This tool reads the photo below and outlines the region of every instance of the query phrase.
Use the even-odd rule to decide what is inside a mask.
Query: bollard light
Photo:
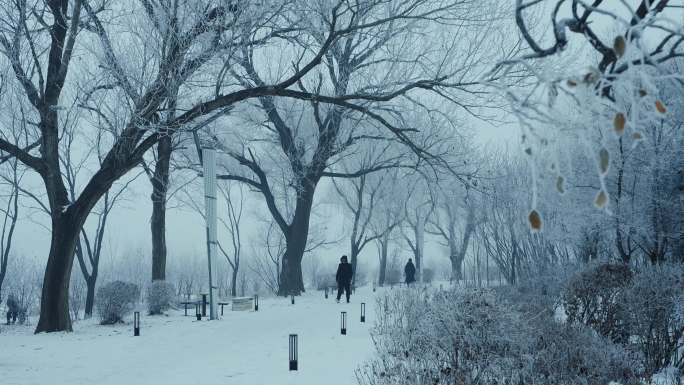
[[[362,302],[361,305],[361,313],[360,322],[365,323],[365,303]]]
[[[134,336],[140,336],[140,313],[139,311],[135,311],[134,314]]]
[[[254,310],[257,311],[258,311],[259,307],[259,299],[258,295],[255,294],[254,297]]]
[[[297,334],[289,334],[289,371],[298,371],[298,338]]]
[[[376,292],[376,286],[374,281],[373,280],[372,287],[372,291],[375,292]]]
[[[346,325],[347,327],[346,317],[347,319],[347,314],[344,310],[342,313],[341,311],[341,333],[342,335],[346,335],[347,330]]]
[[[295,299],[294,295],[291,295],[291,304],[294,305],[295,303]]]
[[[202,319],[202,315],[200,305],[200,303],[198,302],[195,304],[196,316],[197,321],[201,321]]]
[[[328,299],[328,287],[325,287],[325,291],[324,289],[325,295],[325,299]]]

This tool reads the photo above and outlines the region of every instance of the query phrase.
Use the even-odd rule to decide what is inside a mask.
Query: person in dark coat
[[[404,270],[405,274],[405,281],[408,287],[412,282],[415,282],[415,275],[416,269],[412,261],[413,260],[409,258]]]
[[[7,325],[10,325],[10,320],[12,324],[16,323],[20,308],[18,302],[13,294],[9,294],[7,300],[7,307],[8,309],[6,315],[7,321]]]
[[[336,276],[336,280],[338,287],[337,301],[338,303],[344,290],[346,297],[347,303],[349,303],[350,297],[350,289],[353,273],[351,264],[348,263],[346,254],[341,257],[341,262],[338,266]]]

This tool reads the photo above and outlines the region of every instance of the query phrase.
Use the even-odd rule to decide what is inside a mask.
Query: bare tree
[[[279,293],[281,259],[285,249],[285,244],[284,239],[274,223],[269,222],[266,228],[262,242],[263,246],[261,249],[254,246],[252,252],[254,256],[249,262],[249,266],[252,271],[266,286],[272,293]]]
[[[428,227],[427,232],[442,238],[449,250],[449,259],[451,263],[451,279],[458,280],[463,279],[463,262],[466,256],[470,241],[476,228],[475,204],[474,200],[469,195],[467,187],[464,195],[442,192],[437,205],[437,209],[434,215],[427,220]]]
[[[221,217],[220,221],[230,237],[230,241],[231,248],[228,252],[219,240],[219,249],[226,259],[230,266],[232,271],[231,288],[231,296],[237,296],[237,284],[240,265],[240,260],[242,247],[241,228],[240,230],[244,204],[244,194],[241,186],[237,185],[237,197],[233,196],[231,185],[227,184],[218,188],[226,206],[228,221]]]
[[[357,178],[347,179],[343,184],[336,179],[331,180],[344,207],[350,211],[352,223],[350,237],[350,260],[353,272],[353,284],[356,279],[356,271],[359,255],[368,244],[383,236],[384,232],[372,232],[372,219],[376,213],[378,202],[384,199],[390,199],[391,188],[390,183],[395,180],[390,172],[385,170],[372,173],[365,173]],[[372,158],[372,151],[361,161],[369,166],[356,167],[362,169],[369,169],[374,162]]]
[[[426,224],[434,214],[436,205],[435,193],[429,181],[424,178],[422,174],[416,173],[410,176],[411,183],[409,185],[403,200],[404,210],[404,222],[400,228],[402,236],[407,245],[410,249],[414,257],[416,270],[416,281],[422,281],[422,259],[423,261]]]
[[[379,264],[378,271],[378,278],[377,282],[379,286],[383,286],[386,282],[386,278],[388,263],[390,245],[395,240],[394,233],[398,226],[400,226],[404,218],[405,213],[400,199],[392,198],[394,199],[383,199],[377,203],[376,214],[372,216],[371,225],[372,234],[371,236],[375,238],[375,242],[378,250],[378,260]],[[392,170],[389,174],[386,182],[388,186],[395,186],[398,181],[398,170]]]
[[[8,264],[12,251],[13,238],[15,233],[19,212],[20,183],[23,175],[22,171],[18,169],[20,163],[15,159],[7,159],[5,165],[9,170],[9,175],[3,174],[1,177],[9,188],[9,194],[5,197],[6,201],[4,207],[0,208],[3,217],[0,242],[0,301],[2,301],[2,286],[6,276]]]

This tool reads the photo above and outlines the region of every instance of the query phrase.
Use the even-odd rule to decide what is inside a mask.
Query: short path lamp
[[[362,302],[361,305],[361,311],[360,322],[365,323],[365,303]]]
[[[347,327],[347,314],[344,310],[342,313],[341,311],[341,335],[346,335],[347,330],[346,325]]]
[[[298,371],[298,338],[297,334],[289,334],[289,371]]]
[[[135,311],[134,314],[134,336],[140,336],[140,313],[139,311]]]
[[[202,319],[201,307],[199,302],[198,302],[195,304],[196,316],[197,321],[201,321]]]
[[[259,299],[258,295],[255,294],[254,297],[254,310],[257,311],[259,310]]]

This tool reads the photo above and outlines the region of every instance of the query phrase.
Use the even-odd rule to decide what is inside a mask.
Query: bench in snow
[[[253,308],[253,298],[251,297],[236,297],[232,299],[232,305],[231,310],[234,311],[251,311]]]

